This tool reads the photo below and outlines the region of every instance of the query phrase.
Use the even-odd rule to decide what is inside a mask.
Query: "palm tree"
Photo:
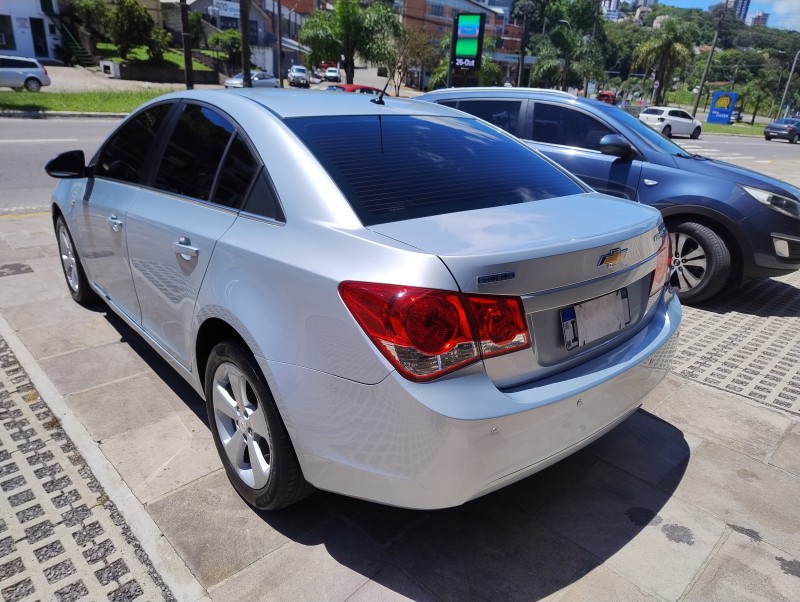
[[[674,18],[670,18],[665,21],[660,29],[654,31],[654,35],[638,47],[634,54],[634,68],[648,68],[652,66],[655,70],[655,80],[662,84],[656,92],[654,104],[661,104],[667,91],[672,83],[672,77],[676,70],[685,68],[689,63],[692,57],[692,44],[693,30],[691,26],[684,25]]]
[[[539,45],[536,62],[531,70],[531,84],[548,80],[557,79],[559,89],[566,90],[572,81],[595,76],[602,72],[603,57],[596,42],[588,40],[570,28],[558,25],[551,33],[549,39],[544,39]]]

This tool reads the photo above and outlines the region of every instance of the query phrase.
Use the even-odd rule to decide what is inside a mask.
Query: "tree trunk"
[[[252,82],[250,66],[251,62],[251,58],[249,19],[251,4],[251,0],[240,0],[240,26],[242,49],[241,47],[243,82],[243,87],[248,88],[252,88]]]

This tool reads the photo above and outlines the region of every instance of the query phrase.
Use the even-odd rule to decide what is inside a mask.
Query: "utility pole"
[[[703,88],[705,84],[712,59],[717,42],[721,24],[725,16],[727,8],[727,4],[725,4],[717,24],[717,27],[715,31],[710,52],[700,81],[699,90],[694,101],[692,111],[692,117],[695,118],[702,93]]]
[[[282,47],[282,7],[281,0],[277,0],[277,21],[278,55],[277,63],[278,67],[278,71],[277,75],[280,87],[284,88],[283,79],[283,71],[282,56],[283,52]]]
[[[184,59],[186,89],[190,90],[194,88],[193,72],[191,48],[191,33],[189,32],[188,7],[185,0],[180,0],[180,12],[181,16],[182,40]]]
[[[795,55],[789,75],[784,90],[779,108],[779,114],[783,107],[788,91],[791,80],[798,60],[798,56],[800,56],[800,51],[799,49]],[[784,112],[784,117],[786,117],[788,113],[788,107]]]
[[[525,37],[527,26],[527,11],[523,16],[523,23],[521,32],[520,45],[519,54],[520,52],[519,60],[519,64],[517,78],[517,87],[522,87],[522,80],[524,68],[524,58],[526,54],[525,43]]]

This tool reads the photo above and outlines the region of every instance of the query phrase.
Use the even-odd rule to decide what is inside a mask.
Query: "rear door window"
[[[534,107],[533,120],[533,141],[576,147],[590,150],[599,151],[599,143],[603,136],[614,133],[610,128],[597,119],[581,111],[559,105],[537,102]]]
[[[456,106],[458,109],[473,115],[510,133],[515,134],[517,130],[517,125],[523,101],[516,100],[484,99],[468,100],[460,100]]]
[[[519,203],[586,192],[581,185],[525,145],[474,119],[453,117],[392,115],[388,116],[354,116],[286,119],[286,123],[312,152],[338,185],[364,225],[369,225]]]

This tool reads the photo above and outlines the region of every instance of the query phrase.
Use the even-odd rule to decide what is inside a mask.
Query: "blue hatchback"
[[[684,303],[697,303],[713,297],[730,281],[739,282],[747,278],[776,276],[800,269],[800,188],[744,168],[687,152],[621,108],[557,91],[520,88],[462,88],[435,91],[416,98],[453,107],[479,117],[517,136],[598,191],[652,205],[662,212],[670,232],[672,245],[672,284]]]

